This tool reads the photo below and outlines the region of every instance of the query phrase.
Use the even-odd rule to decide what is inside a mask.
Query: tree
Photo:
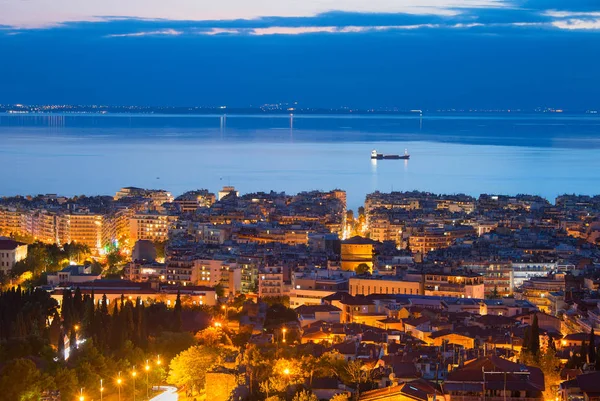
[[[588,355],[588,363],[591,364],[595,364],[596,362],[596,355],[595,338],[594,329],[592,328],[590,332],[589,344]]]
[[[293,399],[293,401],[319,401],[319,400],[315,394],[311,392],[304,390],[299,391],[301,392],[296,393],[296,394]]]
[[[364,273],[370,272],[370,268],[368,264],[364,263],[361,263],[356,267],[355,271],[357,275],[366,274]]]
[[[181,298],[180,291],[178,291],[174,307],[173,316],[173,330],[177,332],[181,331],[182,327],[182,318],[181,314],[182,310]]]
[[[366,383],[371,379],[371,372],[363,368],[363,362],[359,360],[353,360],[348,363],[345,369],[347,375],[349,383],[356,387],[356,396],[358,400],[361,388],[361,384]]]
[[[173,358],[170,364],[170,370],[167,382],[180,388],[184,388],[189,389],[192,393],[204,388],[206,373],[215,363],[218,359],[220,352],[216,349],[204,346],[194,346],[181,353]]]
[[[344,376],[347,363],[346,359],[340,353],[336,351],[330,351],[322,354],[318,361],[317,366],[317,370],[316,374],[319,376],[333,376],[339,378],[341,378],[343,374]]]
[[[30,401],[38,400],[41,396],[41,382],[42,376],[40,372],[32,361],[27,359],[15,359],[6,363],[0,372],[0,401]]]
[[[531,328],[531,336],[530,341],[529,352],[533,354],[535,356],[539,355],[540,350],[539,329],[538,319],[537,314],[535,314]]]
[[[211,326],[207,328],[196,333],[195,338],[200,345],[204,345],[212,347],[225,346],[232,347],[232,342],[228,335],[219,327]]]
[[[333,396],[330,401],[349,401],[349,398],[347,394],[337,394]]]
[[[59,368],[54,376],[57,390],[60,391],[61,399],[68,400],[74,400],[77,393],[79,389],[79,385],[77,377],[75,370],[71,370],[66,368]]]
[[[221,285],[220,283],[215,286],[215,292],[217,296],[217,297],[222,298],[224,295],[225,297],[225,289],[222,284]]]

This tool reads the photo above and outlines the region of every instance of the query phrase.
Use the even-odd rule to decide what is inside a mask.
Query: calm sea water
[[[0,195],[55,193],[67,195],[86,194],[112,194],[123,185],[166,189],[177,195],[191,189],[204,188],[216,191],[223,185],[233,185],[242,192],[278,190],[293,193],[304,190],[341,188],[348,192],[348,207],[355,208],[362,204],[367,193],[377,190],[422,190],[440,193],[468,193],[537,194],[552,199],[563,193],[600,194],[600,116],[504,116],[444,115],[424,116],[422,120],[415,116],[296,116],[292,119],[288,116],[66,116],[0,115]],[[403,153],[406,148],[411,155],[410,161],[392,160],[370,161],[372,148],[384,153]]]

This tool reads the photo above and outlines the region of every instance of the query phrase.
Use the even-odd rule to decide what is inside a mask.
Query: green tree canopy
[[[173,358],[170,364],[170,372],[167,380],[169,384],[182,388],[189,389],[191,392],[198,391],[204,387],[205,383],[206,372],[217,362],[220,353],[217,349],[205,346],[194,346],[181,353]]]

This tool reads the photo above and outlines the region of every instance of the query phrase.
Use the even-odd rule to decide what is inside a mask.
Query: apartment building
[[[171,226],[177,219],[177,217],[162,213],[148,211],[146,212],[139,212],[132,216],[130,220],[130,237],[133,242],[140,240],[149,240],[154,242],[165,241],[168,239],[169,230]]]
[[[16,263],[26,258],[27,256],[27,245],[10,239],[0,239],[0,271],[6,274],[9,273]]]
[[[283,267],[264,267],[259,272],[258,288],[259,290],[259,297],[280,297],[289,294],[289,288],[285,285]]]
[[[358,276],[349,278],[349,293],[354,296],[358,295],[385,294],[398,294],[421,295],[423,294],[423,287],[421,281],[417,279],[406,280],[399,277],[389,276]]]

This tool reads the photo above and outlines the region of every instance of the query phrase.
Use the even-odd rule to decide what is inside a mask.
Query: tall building
[[[101,214],[92,213],[86,210],[82,210],[80,211],[71,213],[68,217],[69,234],[68,236],[69,242],[75,242],[81,244],[87,245],[93,253],[99,253],[106,242],[111,241],[105,239],[103,235],[104,216]]]
[[[161,241],[165,241],[168,239],[169,229],[174,221],[176,221],[176,216],[171,216],[167,214],[156,212],[138,212],[130,218],[130,237],[133,242],[140,240],[149,240],[154,242]]]

